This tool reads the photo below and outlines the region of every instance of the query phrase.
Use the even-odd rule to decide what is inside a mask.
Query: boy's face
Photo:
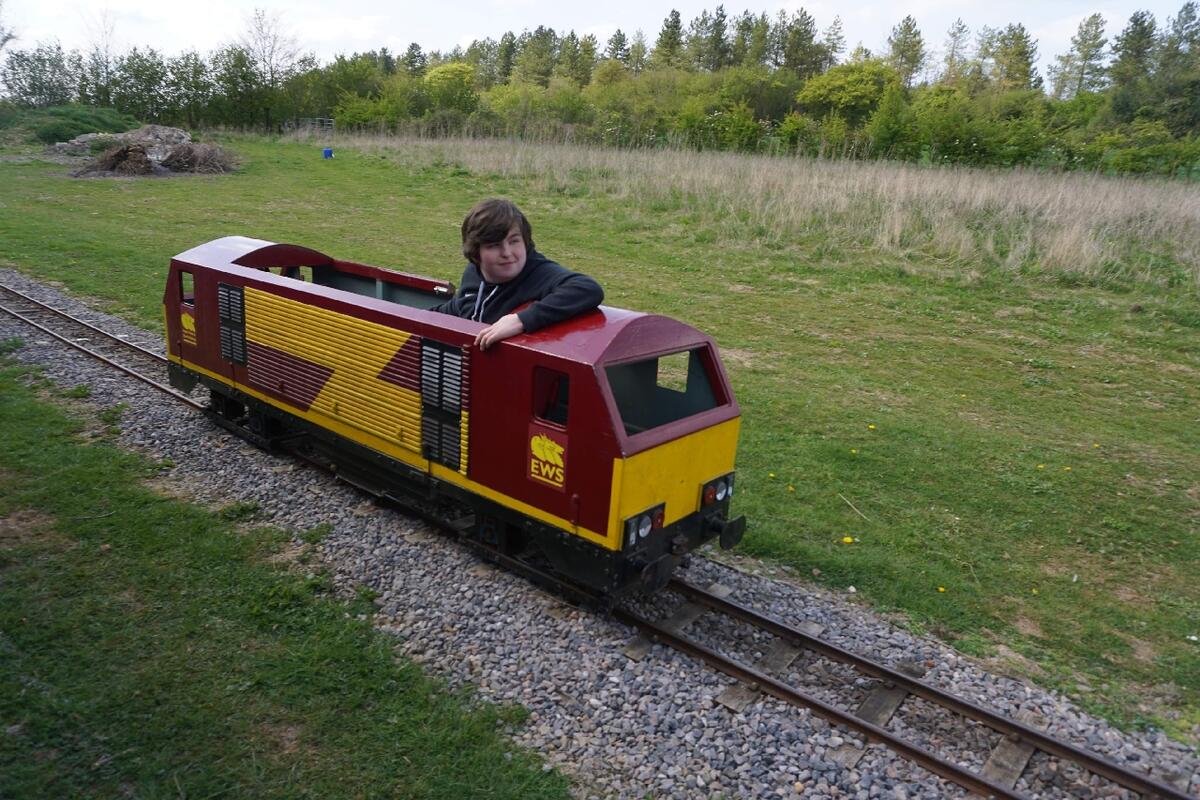
[[[479,266],[484,278],[488,283],[499,284],[508,282],[520,274],[526,262],[526,245],[519,226],[515,224],[508,232],[503,240],[499,242],[483,244],[479,246]]]

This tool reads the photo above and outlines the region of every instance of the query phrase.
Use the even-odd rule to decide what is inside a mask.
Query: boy
[[[570,271],[535,250],[529,221],[511,201],[496,198],[481,201],[468,213],[462,225],[462,252],[468,260],[458,291],[452,299],[430,309],[490,324],[476,338],[475,343],[483,350],[504,339],[526,332],[531,332],[596,308],[603,301],[603,291],[597,282],[587,276]],[[526,303],[530,304],[520,312],[513,310]]]

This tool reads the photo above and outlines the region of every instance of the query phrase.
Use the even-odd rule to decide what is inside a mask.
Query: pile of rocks
[[[48,152],[65,155],[87,156],[93,154],[101,144],[106,151],[116,147],[125,147],[136,146],[141,148],[149,160],[156,164],[161,163],[177,145],[191,143],[192,137],[188,132],[178,128],[155,125],[146,125],[138,129],[121,133],[90,133],[79,136],[67,142],[61,142],[47,147]]]

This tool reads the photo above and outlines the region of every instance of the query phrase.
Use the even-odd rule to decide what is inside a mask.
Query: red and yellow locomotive
[[[548,328],[501,342],[484,352],[472,344],[483,324],[425,310],[453,294],[449,283],[336,259],[307,248],[229,236],[199,246],[172,258],[164,299],[171,382],[180,388],[209,387],[213,417],[263,446],[285,442],[323,457],[348,482],[403,503],[453,502],[465,508],[458,528],[505,555],[548,562],[561,577],[610,597],[634,588],[658,589],[685,554],[712,538],[731,548],[743,536],[745,517],[729,517],[740,413],[713,340],[689,326],[668,318],[606,307]]]

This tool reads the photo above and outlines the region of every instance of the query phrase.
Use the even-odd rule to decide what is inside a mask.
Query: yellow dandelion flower
[[[875,430],[877,426],[873,423],[869,423],[867,426],[869,430]]]
[[[795,492],[795,488],[794,486],[789,484],[787,487],[787,491],[790,492]]]
[[[943,586],[938,586],[936,590],[940,593],[945,593],[947,589]]]
[[[774,478],[776,477],[776,473],[772,472],[768,472],[768,477],[773,479]]]
[[[1038,464],[1036,467],[1036,469],[1040,470],[1044,469],[1046,465],[1044,464]]]
[[[965,394],[960,394],[960,397],[964,399],[968,396]]]
[[[1072,471],[1072,468],[1069,466],[1064,466],[1061,471],[1068,472]]]
[[[857,455],[858,453],[858,449],[852,447],[850,451],[852,455]]]
[[[1039,595],[1039,590],[1036,588],[1031,588],[1031,594],[1035,595]]]
[[[1093,448],[1097,449],[1101,447],[1102,446],[1098,443],[1094,443],[1093,446]]]
[[[845,536],[842,538],[842,542],[846,544],[850,544],[854,542],[854,541],[853,537],[849,536]]]

